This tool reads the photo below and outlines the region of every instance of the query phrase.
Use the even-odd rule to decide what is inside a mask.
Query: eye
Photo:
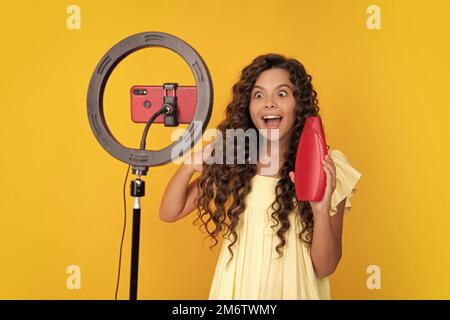
[[[258,98],[257,95],[262,93],[258,91],[254,94],[254,98]]]
[[[278,93],[282,93],[282,92],[286,94],[281,96],[284,97],[288,95],[289,94],[285,91],[283,90]]]

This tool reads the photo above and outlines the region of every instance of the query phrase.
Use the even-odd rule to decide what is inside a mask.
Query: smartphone
[[[131,100],[131,118],[134,123],[147,123],[151,116],[157,112],[163,105],[164,89],[162,85],[133,85],[130,90]],[[167,90],[166,92],[167,96],[177,96],[178,123],[188,124],[192,121],[197,102],[196,86],[178,86],[176,90]],[[164,115],[160,114],[154,121],[154,123],[164,123]]]

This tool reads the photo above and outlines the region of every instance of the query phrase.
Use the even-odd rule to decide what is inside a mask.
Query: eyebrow
[[[282,84],[278,85],[275,89],[277,89],[281,87],[286,86],[292,90],[292,88],[287,84]],[[252,88],[254,89],[255,88],[259,88],[263,90],[264,90],[266,89],[258,85],[256,85]]]

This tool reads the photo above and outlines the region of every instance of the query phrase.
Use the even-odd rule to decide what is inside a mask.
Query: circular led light
[[[206,128],[211,115],[213,99],[213,88],[210,74],[205,64],[199,55],[192,47],[182,40],[172,35],[161,32],[143,32],[128,37],[118,43],[107,52],[97,65],[91,77],[88,90],[87,101],[88,116],[91,128],[98,141],[108,153],[117,159],[138,168],[162,165],[187,153],[201,137]],[[179,139],[161,150],[144,150],[128,148],[119,143],[112,134],[106,123],[103,110],[103,100],[104,90],[109,77],[118,63],[131,53],[147,47],[162,47],[172,50],[182,57],[189,66],[195,78],[197,93],[197,103],[193,119],[184,133]],[[176,157],[172,151],[176,146],[177,150]]]

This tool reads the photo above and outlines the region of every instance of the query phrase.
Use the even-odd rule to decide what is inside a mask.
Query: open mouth
[[[263,122],[266,128],[274,129],[279,127],[283,118],[282,116],[276,115],[267,115],[262,117]]]

